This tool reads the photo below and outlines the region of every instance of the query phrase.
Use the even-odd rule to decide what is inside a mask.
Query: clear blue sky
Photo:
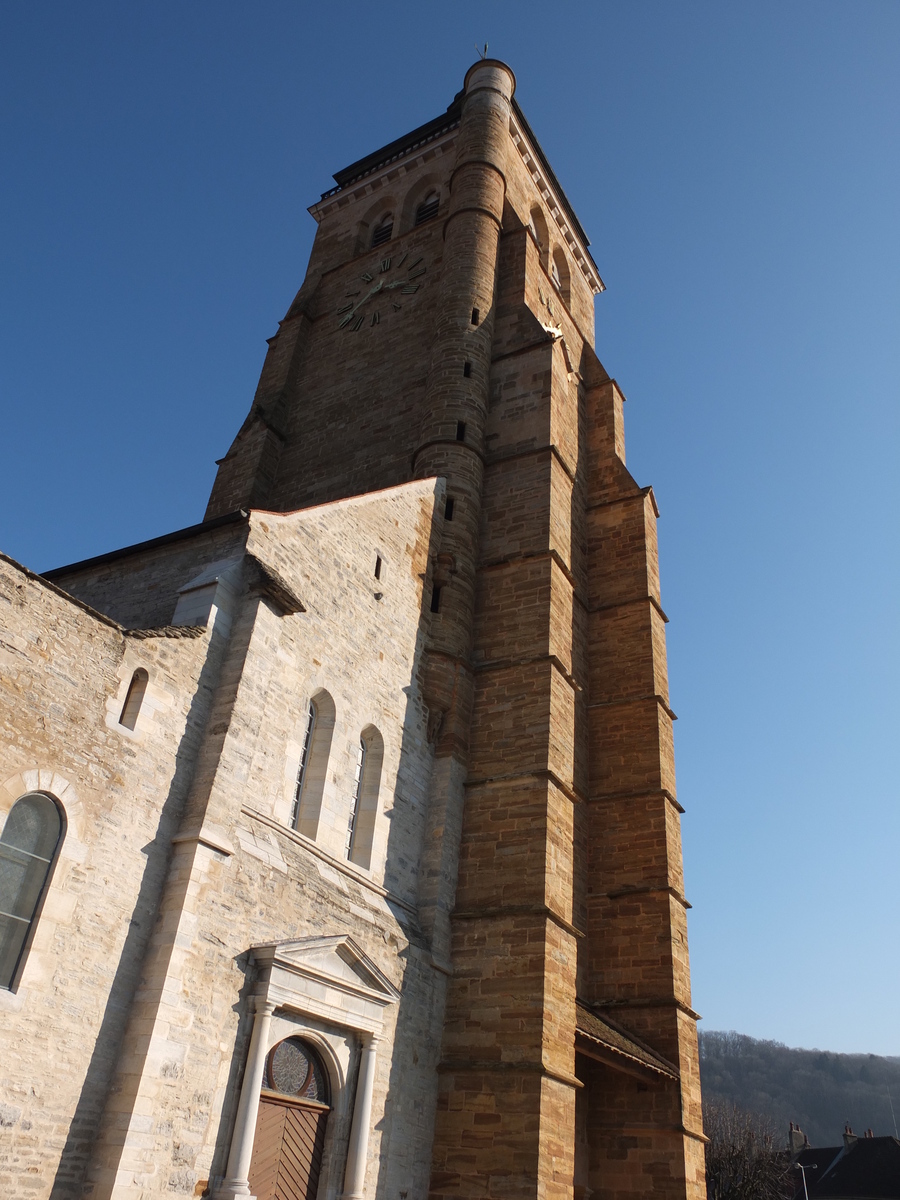
[[[661,508],[662,566],[685,843],[695,1001],[707,1024],[804,1046],[900,1054],[898,936],[898,503],[900,6],[894,0],[536,3],[509,0],[326,5],[275,0],[155,0],[151,3],[37,1],[6,6],[0,43],[3,137],[0,179],[0,383],[4,420],[0,547],[35,569],[45,569],[199,521],[215,468],[248,408],[269,337],[301,281],[315,225],[305,211],[341,167],[444,110],[483,41],[518,73],[518,97],[587,230],[608,291],[597,300],[598,354],[625,390],[629,466],[641,484],[653,483]]]

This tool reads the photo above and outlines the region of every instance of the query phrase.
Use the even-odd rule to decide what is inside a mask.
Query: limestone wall
[[[135,640],[5,558],[0,563],[0,828],[19,795],[36,789],[55,797],[65,815],[65,837],[16,991],[0,990],[0,1191],[9,1196],[49,1196],[56,1176],[58,1196],[68,1195],[82,1172],[121,1041],[124,1019],[138,979],[195,746],[199,718],[193,702],[206,657],[208,637]],[[147,692],[133,732],[118,723],[131,675],[139,666],[150,674]]]
[[[402,994],[386,1014],[373,1111],[368,1185],[373,1196],[427,1181],[445,976],[434,967],[416,919],[415,898],[431,760],[419,675],[423,631],[421,615],[439,486],[432,480],[288,515],[252,513],[246,550],[279,574],[303,602],[305,611],[287,615],[251,586],[243,593],[191,793],[128,1037],[91,1178],[95,1196],[147,1197],[217,1185],[224,1173],[250,1025],[246,997],[256,978],[247,953],[253,945],[317,935],[350,933]],[[322,813],[314,840],[288,827],[308,701],[324,688],[334,700],[335,720]],[[345,842],[359,732],[374,724],[383,735],[384,755],[370,869],[347,862]],[[337,1098],[329,1133],[323,1196],[340,1194],[359,1040],[338,1029],[349,1047],[347,1090]],[[316,1023],[288,1013],[272,1035],[317,1030]]]

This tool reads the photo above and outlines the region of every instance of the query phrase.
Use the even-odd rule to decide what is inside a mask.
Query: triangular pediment
[[[355,992],[382,1004],[391,1004],[399,998],[399,993],[387,977],[348,934],[296,939],[252,948],[253,958],[259,966],[267,966],[325,983],[342,991]]]

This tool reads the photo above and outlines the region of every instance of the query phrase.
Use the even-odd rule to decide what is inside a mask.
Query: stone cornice
[[[458,123],[423,143],[417,143],[400,152],[381,165],[353,182],[324,193],[321,200],[309,207],[308,211],[318,223],[331,212],[350,203],[370,196],[377,191],[392,184],[412,170],[445,153],[454,142],[457,134]]]
[[[553,178],[552,173],[524,120],[514,107],[510,116],[510,136],[572,255],[595,295],[605,291],[605,285],[589,252],[587,242],[567,201]]]

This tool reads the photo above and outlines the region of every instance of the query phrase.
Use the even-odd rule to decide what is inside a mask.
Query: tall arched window
[[[335,708],[333,699],[326,690],[318,690],[309,702],[302,734],[301,753],[296,780],[291,817],[292,827],[313,840],[317,838],[335,720]]]
[[[55,860],[62,841],[64,829],[61,810],[52,798],[42,793],[32,792],[20,797],[9,812],[0,840],[0,988],[12,989],[19,975]]]
[[[291,827],[296,828],[300,812],[300,808],[306,774],[309,762],[310,752],[317,716],[317,707],[311,700],[307,712],[306,725],[303,737],[302,750],[295,787],[291,817]]]
[[[149,679],[147,670],[139,668],[133,674],[119,720],[119,724],[131,730],[135,729],[139,712],[143,701]]]
[[[393,213],[387,213],[382,217],[374,228],[371,245],[375,247],[385,243],[391,239],[393,228]]]
[[[361,739],[357,747],[357,752],[354,783],[345,846],[346,857],[352,861],[355,846],[357,825],[362,794],[362,783],[367,747],[365,742]]]
[[[440,204],[440,197],[438,191],[432,191],[427,194],[425,198],[418,206],[416,210],[414,225],[418,226],[430,220],[437,215]]]
[[[382,737],[377,729],[370,725],[363,730],[358,748],[345,847],[348,860],[366,869],[370,869],[378,805],[384,746]]]

